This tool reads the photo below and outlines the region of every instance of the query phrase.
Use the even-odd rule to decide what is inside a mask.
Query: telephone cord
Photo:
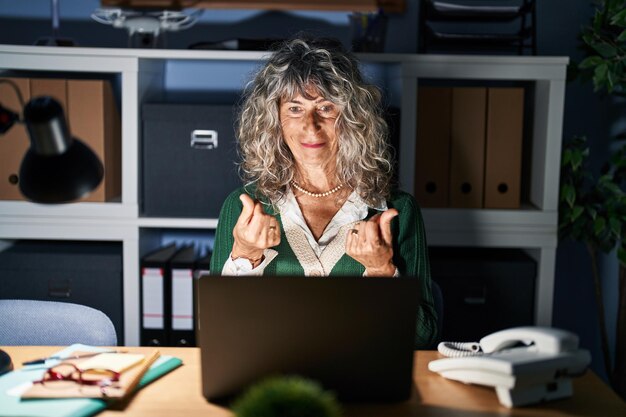
[[[479,343],[475,342],[452,342],[444,341],[439,343],[437,349],[439,353],[447,357],[459,357],[480,356],[484,354]]]

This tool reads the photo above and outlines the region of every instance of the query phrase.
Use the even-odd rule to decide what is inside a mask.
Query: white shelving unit
[[[0,45],[0,74],[10,71],[74,74],[112,74],[120,79],[122,127],[122,194],[120,202],[80,203],[52,206],[16,201],[0,201],[0,240],[34,239],[96,241],[117,241],[123,244],[123,282],[124,338],[127,345],[138,345],[140,325],[139,256],[150,249],[148,242],[140,241],[140,231],[148,229],[215,229],[218,219],[144,218],[139,213],[140,165],[140,108],[143,103],[168,97],[168,73],[188,64],[207,70],[243,66],[252,69],[265,59],[266,53],[233,51],[200,51],[64,48]],[[463,246],[525,249],[538,261],[538,269],[535,322],[540,325],[551,324],[557,225],[557,213],[561,138],[567,57],[511,57],[362,54],[358,57],[390,93],[402,110],[400,157],[400,182],[406,191],[413,190],[416,120],[418,79],[507,80],[532,82],[535,92],[532,141],[532,173],[529,204],[520,210],[428,209],[423,210],[429,244],[436,246]]]

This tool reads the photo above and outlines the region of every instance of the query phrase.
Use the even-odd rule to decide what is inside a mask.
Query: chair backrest
[[[98,346],[117,346],[117,336],[112,322],[103,312],[90,307],[71,303],[51,301],[21,300],[10,299],[8,300],[0,300],[0,345],[70,345],[76,343]]]

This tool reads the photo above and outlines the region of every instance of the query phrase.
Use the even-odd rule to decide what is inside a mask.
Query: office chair
[[[8,299],[0,301],[0,345],[70,345],[76,343],[98,346],[117,346],[117,336],[113,324],[107,315],[96,309],[82,305],[64,302]]]

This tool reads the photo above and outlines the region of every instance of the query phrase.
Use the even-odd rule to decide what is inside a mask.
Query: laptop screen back
[[[319,381],[324,388],[335,392],[341,401],[396,401],[408,398],[411,388],[416,314],[420,300],[418,280],[413,278],[329,277],[320,278],[300,277],[234,277],[204,276],[198,280],[198,316],[197,337],[201,351],[203,393],[208,400],[218,400],[235,395],[264,377],[280,375],[300,375]]]

